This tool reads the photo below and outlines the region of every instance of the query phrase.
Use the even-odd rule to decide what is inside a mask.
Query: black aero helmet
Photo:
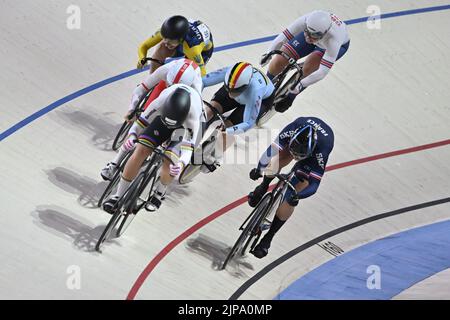
[[[186,119],[189,113],[191,104],[190,93],[187,88],[178,87],[170,95],[165,102],[160,114],[162,122],[169,128],[176,128],[180,127]]]
[[[174,40],[179,40],[185,38],[185,37],[189,30],[189,22],[185,17],[178,15],[169,18],[164,21],[161,29],[161,33],[162,37],[167,39]]]
[[[317,137],[316,128],[310,125],[304,125],[299,128],[291,138],[289,144],[289,150],[293,157],[297,160],[302,160],[307,158],[311,156],[316,146],[317,142]]]

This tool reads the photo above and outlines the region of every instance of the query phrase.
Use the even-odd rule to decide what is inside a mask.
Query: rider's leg
[[[235,110],[228,118],[230,121],[227,120],[225,123],[226,127],[242,122],[242,115],[240,116],[241,120],[237,122],[233,119],[237,108],[238,109],[242,109],[241,113],[243,114],[243,110],[244,106],[239,104],[238,102],[230,97],[224,86],[222,86],[214,95],[211,101],[211,105],[221,114],[228,112],[234,109]],[[202,171],[205,173],[210,172],[215,170],[216,166],[216,162],[220,161],[223,156],[223,152],[230,146],[234,143],[234,137],[228,136],[224,133],[218,135],[218,138],[215,147],[214,151],[215,155],[205,155],[207,156],[211,156],[211,158],[203,159],[203,162],[205,162],[205,166],[203,166]],[[212,119],[213,115],[214,115],[213,111],[208,108],[207,111],[207,116],[209,120]],[[210,125],[212,122],[208,121],[207,125]]]
[[[206,131],[209,127],[213,121],[214,114],[215,114],[213,110],[208,106],[206,106],[206,118],[207,122],[204,130]],[[222,106],[218,101],[212,100],[210,103],[210,104],[219,114],[223,114],[224,111]]]
[[[269,65],[267,75],[270,80],[271,80],[277,75],[282,72],[287,65],[288,61],[284,56],[280,55],[275,55],[271,61]],[[288,54],[290,53],[283,48],[281,48],[281,51],[283,51]]]
[[[137,175],[143,163],[148,156],[151,155],[153,149],[160,145],[171,137],[174,129],[168,129],[162,122],[159,116],[153,119],[139,136],[138,143],[132,155],[125,166],[116,194],[106,201],[103,206],[104,210],[110,212],[113,210],[115,205],[120,197],[125,194],[126,191],[131,182]],[[158,135],[153,134],[157,130]]]
[[[118,190],[115,196],[121,197],[125,192],[131,182],[137,175],[141,167],[145,160],[152,152],[151,148],[142,144],[138,144],[135,149],[135,150],[126,164],[121,179],[119,183]]]
[[[283,45],[282,50],[286,52],[290,57],[296,60],[306,57],[316,49],[315,45],[307,42],[305,38],[304,32],[301,32],[291,40]],[[297,95],[289,94],[286,97],[286,98],[276,104],[275,109],[278,112],[283,112],[287,110],[292,104],[296,96]]]
[[[313,53],[309,54],[305,60],[303,67],[303,74],[302,78],[304,78],[308,76],[319,69],[320,63],[323,56],[323,52],[319,51],[314,51]]]
[[[309,54],[305,60],[303,67],[303,72],[302,79],[308,76],[314,72],[319,69],[320,63],[324,52],[318,51],[314,51],[313,53]],[[283,112],[287,110],[292,104],[298,94],[288,93],[286,97],[283,101],[278,102],[274,109],[278,112]],[[304,91],[306,88],[305,86],[300,92]]]
[[[104,180],[110,180],[115,173],[117,169],[117,165],[120,164],[128,152],[131,152],[135,147],[131,145],[128,145],[128,139],[134,139],[139,136],[143,129],[139,123],[142,123],[142,121],[146,121],[142,118],[135,122],[128,132],[128,136],[126,141],[122,145],[113,160],[106,165],[101,171],[101,175]],[[134,141],[133,144],[134,145]]]
[[[290,197],[294,191],[290,190],[286,192],[283,202],[277,210],[273,220],[270,228],[261,240],[258,245],[254,248],[253,253],[257,258],[262,258],[267,255],[269,249],[274,236],[280,229],[293,213],[296,205],[291,205],[285,200]],[[308,181],[300,181],[296,178],[291,181],[295,186],[296,192],[299,192],[308,186]],[[297,183],[293,183],[294,181]]]
[[[248,202],[251,207],[255,207],[259,202],[267,191],[271,182],[273,181],[274,177],[273,175],[270,175],[270,173],[275,173],[279,172],[282,168],[286,167],[292,160],[292,157],[289,152],[285,151],[281,151],[277,156],[273,157],[269,165],[266,169],[266,175],[264,175],[262,183],[255,188],[254,191],[250,192],[248,196]]]
[[[127,190],[130,185],[132,181],[137,175],[141,166],[147,157],[152,153],[152,149],[148,147],[141,144],[138,144],[129,160],[126,164],[122,175],[118,185],[116,193],[107,200],[105,202],[103,205],[103,209],[107,212],[112,213],[119,198],[123,196]]]
[[[161,169],[159,182],[160,182],[157,187],[157,191],[162,194],[165,194],[167,188],[170,184],[173,181],[174,177],[170,175],[170,166],[172,163],[169,159],[165,158],[164,157],[163,165]]]
[[[161,168],[159,176],[159,180],[155,187],[155,192],[153,196],[150,200],[151,206],[147,206],[146,208],[151,211],[154,211],[160,208],[168,187],[172,182],[177,174],[176,172],[171,172],[170,167],[173,164],[183,165],[180,161],[181,151],[181,144],[178,139],[173,139],[178,133],[174,133],[172,136],[173,141],[169,143],[164,154],[163,164]],[[184,135],[182,133],[181,137]]]

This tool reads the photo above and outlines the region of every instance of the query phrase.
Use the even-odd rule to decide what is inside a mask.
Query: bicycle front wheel
[[[124,217],[121,222],[117,230],[116,235],[118,238],[122,235],[131,223],[137,214],[140,209],[146,204],[146,200],[140,198],[141,195],[145,193],[146,195],[145,189],[150,185],[147,202],[150,197],[153,191],[155,182],[157,177],[157,169],[155,166],[148,177],[143,171],[136,179],[136,186],[138,187],[131,189],[133,190],[129,200],[127,204],[125,204],[126,208],[125,210]]]
[[[115,138],[112,145],[112,149],[113,151],[117,151],[123,143],[127,136],[129,130],[133,124],[133,122],[129,121],[131,122],[124,121]]]
[[[192,182],[197,175],[201,172],[201,165],[198,165],[188,164],[180,175],[179,180],[179,184],[186,184]]]
[[[252,212],[250,216],[251,217],[229,253],[226,258],[222,266],[222,271],[226,266],[240,250],[241,257],[245,254],[245,250],[248,244],[253,237],[257,235],[258,223],[265,214],[268,206],[272,200],[272,194],[268,192],[261,200],[256,207]]]
[[[116,210],[110,219],[104,230],[98,240],[96,244],[95,249],[96,251],[101,252],[100,248],[103,243],[106,239],[108,239],[111,234],[111,233],[119,222],[122,216],[121,211],[122,210]]]

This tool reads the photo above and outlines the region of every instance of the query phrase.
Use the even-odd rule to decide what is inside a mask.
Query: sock
[[[156,192],[162,195],[163,196],[165,195],[167,188],[167,186],[162,184],[163,183],[159,183],[156,188]]]
[[[112,161],[112,163],[116,165],[120,163],[128,152],[129,151],[123,150],[122,150],[123,148],[121,147],[115,157]]]
[[[266,74],[268,78],[272,81],[275,76],[271,74],[268,72],[266,73],[268,74]]]
[[[286,221],[284,221],[280,220],[275,214],[275,216],[272,222],[271,226],[269,230],[266,234],[261,241],[261,242],[265,242],[270,244],[274,236],[283,225]]]
[[[118,188],[116,193],[115,196],[122,197],[125,193],[131,183],[131,181],[129,181],[121,177],[120,181],[119,182]]]

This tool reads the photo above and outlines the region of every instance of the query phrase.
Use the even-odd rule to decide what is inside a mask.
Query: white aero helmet
[[[191,87],[194,83],[197,78],[201,78],[200,69],[196,63],[188,59],[181,59],[173,62],[167,74],[166,79],[167,85],[170,86],[174,84],[183,84]]]
[[[242,62],[238,62],[232,67],[228,70],[225,76],[225,87],[228,92],[235,93],[242,93],[247,88],[251,81],[253,74],[253,68],[250,63]]]
[[[311,38],[318,40],[322,39],[325,35],[330,29],[332,25],[331,13],[319,10],[315,10],[306,18],[306,24],[305,33]]]

